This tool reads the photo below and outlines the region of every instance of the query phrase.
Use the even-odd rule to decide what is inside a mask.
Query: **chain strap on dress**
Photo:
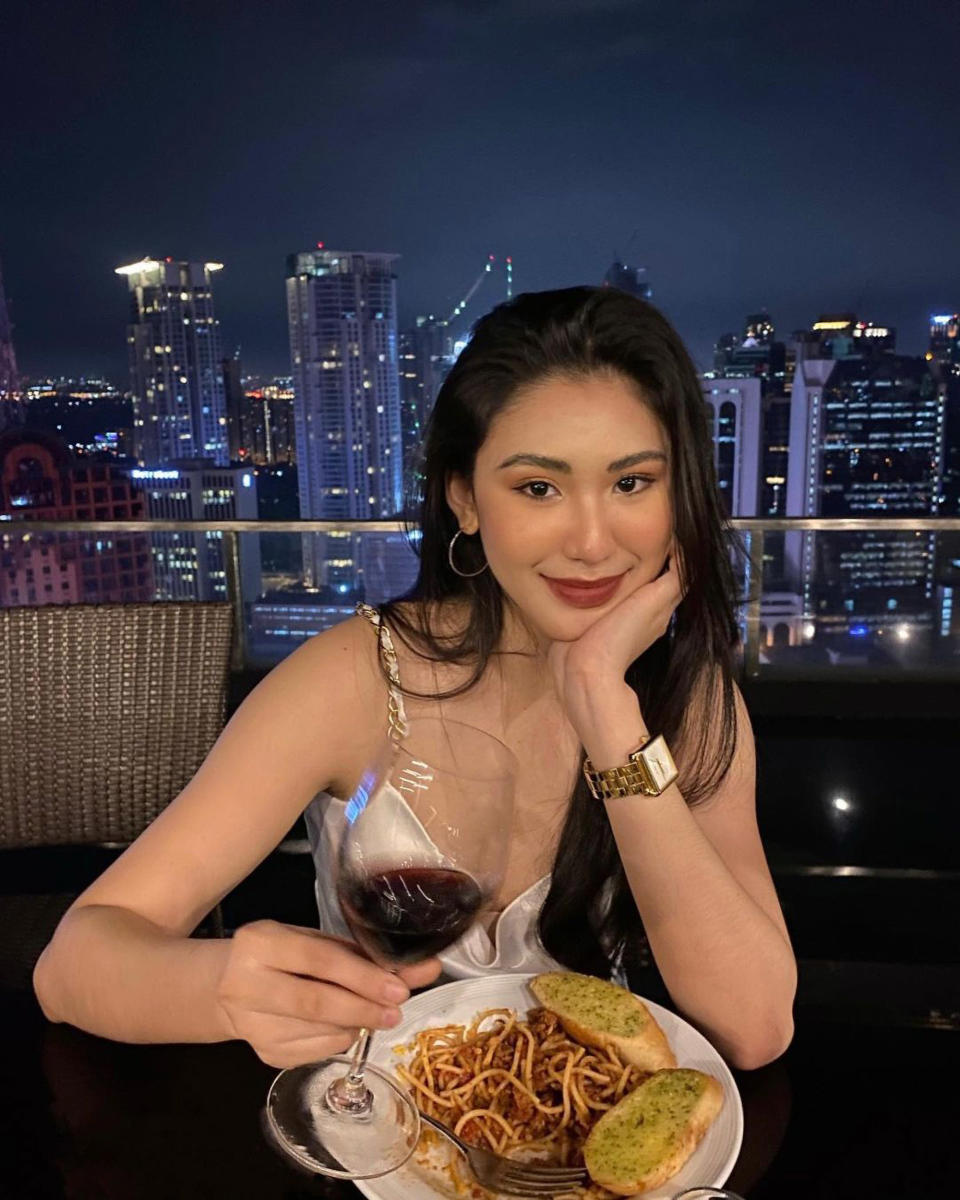
[[[386,665],[390,682],[388,686],[388,719],[391,737],[396,741],[401,741],[407,736],[408,730],[407,720],[402,695],[399,689],[399,671],[398,660],[390,631],[377,609],[363,602],[358,602],[355,607],[355,612],[369,620],[377,630],[379,650]]]

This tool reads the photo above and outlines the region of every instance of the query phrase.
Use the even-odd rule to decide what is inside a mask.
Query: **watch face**
[[[660,793],[677,777],[678,772],[669,750],[661,734],[643,749],[642,754],[643,760],[649,772],[652,781]]]
[[[678,771],[662,734],[632,753],[626,765],[602,771],[595,771],[588,757],[584,761],[582,769],[592,795],[598,800],[636,794],[658,796],[678,777]]]

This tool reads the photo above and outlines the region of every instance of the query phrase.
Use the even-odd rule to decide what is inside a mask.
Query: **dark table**
[[[162,1200],[354,1198],[360,1195],[353,1186],[303,1174],[278,1157],[261,1135],[260,1111],[273,1072],[242,1043],[202,1046],[133,1046],[114,1043],[46,1022],[29,995],[0,994],[0,1195],[6,1200]],[[737,1075],[745,1110],[745,1143],[728,1185],[752,1200],[878,1200],[889,1197],[931,1200],[959,1195],[957,1145],[960,1135],[960,1036],[955,1029],[883,1027],[836,1022],[800,1012],[796,1039],[784,1058],[759,1071]]]

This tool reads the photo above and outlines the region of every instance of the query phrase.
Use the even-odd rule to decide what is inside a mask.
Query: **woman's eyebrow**
[[[501,463],[497,469],[504,469],[517,464],[532,465],[564,473],[572,473],[572,466],[565,461],[531,453],[519,453],[509,457]],[[610,463],[606,469],[610,472],[618,471],[630,466],[637,465],[653,460],[667,462],[667,454],[658,450],[646,450],[625,456]]]

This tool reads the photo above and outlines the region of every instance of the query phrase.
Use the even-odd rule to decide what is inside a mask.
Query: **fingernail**
[[[395,1026],[400,1022],[402,1015],[399,1009],[390,1009],[384,1011],[383,1022],[386,1026],[391,1027]]]
[[[392,980],[384,987],[384,995],[387,1000],[399,1003],[406,1001],[410,995],[409,989],[399,980]]]

